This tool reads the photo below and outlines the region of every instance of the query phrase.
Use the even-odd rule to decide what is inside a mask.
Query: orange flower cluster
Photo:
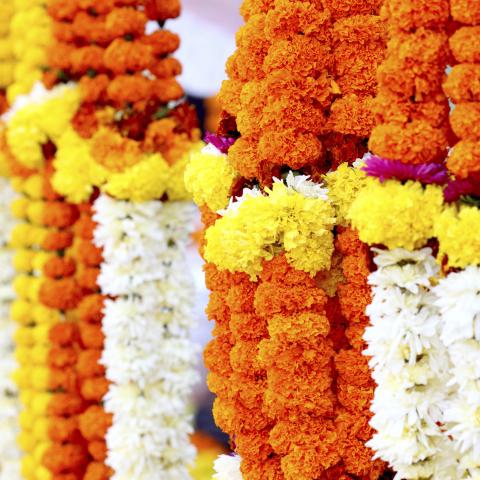
[[[256,358],[260,340],[268,338],[267,325],[255,312],[255,294],[256,284],[252,283],[246,274],[240,273],[219,272],[214,265],[208,264],[205,269],[207,286],[211,292],[210,301],[207,311],[209,318],[215,320],[214,338],[207,347],[204,353],[205,364],[210,371],[208,379],[208,386],[217,396],[214,406],[214,415],[216,422],[233,439],[237,452],[244,458],[243,470],[245,479],[258,479],[277,478],[273,473],[278,470],[278,459],[272,463],[273,450],[269,443],[269,436],[272,424],[262,407],[266,386],[266,374]]]
[[[451,16],[461,25],[450,38],[450,48],[456,64],[452,68],[444,85],[444,91],[456,105],[450,116],[450,124],[453,131],[459,140],[447,160],[447,166],[456,177],[464,179],[469,177],[475,180],[480,180],[480,47],[478,43],[480,32],[480,6],[478,2],[470,0],[450,0]]]
[[[336,388],[338,403],[335,421],[343,466],[343,473],[357,478],[376,479],[386,470],[386,466],[380,459],[372,462],[373,452],[364,445],[374,434],[368,423],[371,417],[370,404],[374,396],[375,382],[372,380],[367,358],[361,354],[365,347],[362,337],[370,321],[364,312],[371,299],[368,277],[371,272],[371,255],[368,246],[362,243],[353,229],[340,229],[336,242],[336,249],[342,255],[341,268],[344,279],[336,286],[340,311],[345,327],[343,340],[335,354]]]
[[[317,176],[343,161],[352,161],[365,152],[362,143],[373,127],[371,112],[372,96],[376,93],[375,67],[383,58],[385,47],[384,29],[377,15],[381,1],[375,0],[356,2],[341,1],[324,2],[285,0],[271,2],[245,1],[242,10],[246,23],[237,34],[237,52],[228,60],[227,69],[230,79],[224,82],[220,95],[220,101],[227,114],[236,118],[236,127],[241,136],[230,149],[229,158],[240,175],[248,179],[256,178],[268,185],[273,175],[278,177],[283,166]]]
[[[450,134],[448,121],[449,107],[446,96],[442,90],[442,82],[449,57],[447,26],[449,21],[449,0],[386,0],[383,9],[384,18],[388,21],[390,38],[386,60],[378,69],[379,90],[374,107],[379,125],[373,130],[370,140],[370,150],[381,157],[413,164],[432,162],[442,162],[446,157]]]
[[[80,432],[87,443],[88,453],[88,466],[83,480],[106,480],[111,477],[112,472],[104,463],[107,451],[105,440],[106,429],[111,425],[111,416],[105,412],[102,406],[102,400],[108,390],[109,385],[105,375],[105,368],[99,363],[103,347],[104,339],[101,327],[104,298],[101,294],[96,281],[102,259],[102,253],[93,243],[93,234],[95,227],[95,223],[92,218],[93,213],[91,204],[80,206],[81,216],[74,229],[75,237],[73,253],[78,265],[78,273],[77,277],[79,284],[82,288],[84,296],[76,311],[81,341],[76,370],[79,378],[80,394],[84,401],[88,403],[88,407],[80,417]]]
[[[175,52],[180,44],[177,35],[162,28],[149,34],[145,33],[147,21],[155,20],[161,24],[167,19],[177,17],[180,11],[179,0],[110,0],[99,5],[89,1],[72,1],[67,8],[62,0],[49,0],[48,10],[54,22],[54,33],[56,40],[50,50],[49,62],[50,69],[45,78],[47,84],[73,79],[78,80],[83,93],[84,102],[73,120],[74,127],[83,137],[90,138],[103,126],[111,130],[111,135],[125,137],[125,142],[130,141],[138,151],[157,152],[170,154],[168,160],[171,164],[180,159],[190,146],[192,140],[198,140],[199,134],[194,111],[185,105],[169,108],[167,102],[179,100],[185,95],[175,77],[181,73],[181,64],[170,55]],[[98,157],[104,157],[112,142],[107,142]],[[115,147],[108,155],[115,154]],[[117,147],[122,147],[121,142],[117,142]]]

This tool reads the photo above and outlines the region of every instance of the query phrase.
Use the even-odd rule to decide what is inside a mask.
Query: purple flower
[[[451,203],[456,201],[460,199],[461,197],[471,195],[480,196],[480,182],[468,179],[458,179],[456,180],[452,180],[449,182],[444,190],[444,198],[447,203]]]
[[[214,145],[218,150],[225,154],[228,153],[229,148],[235,143],[235,139],[233,138],[220,136],[209,132],[207,132],[204,139],[206,143]]]
[[[396,179],[401,181],[412,180],[416,180],[424,184],[445,184],[449,178],[446,168],[442,164],[432,163],[427,163],[414,165],[395,160],[389,160],[374,156],[370,156],[366,161],[363,171],[369,176],[375,177],[379,178],[381,182],[391,179]]]

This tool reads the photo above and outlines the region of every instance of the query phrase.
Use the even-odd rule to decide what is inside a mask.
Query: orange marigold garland
[[[369,271],[368,249],[357,239],[352,240],[362,263],[359,272],[351,270],[357,258],[346,233],[338,231],[337,252],[322,265],[321,254],[329,258],[334,246],[326,243],[313,254],[296,257],[297,248],[315,235],[305,223],[308,211],[300,206],[305,199],[320,198],[332,205],[327,192],[309,180],[321,181],[325,173],[345,162],[350,163],[365,153],[365,142],[377,120],[372,116],[373,98],[377,92],[376,67],[384,59],[386,35],[384,24],[378,16],[382,1],[348,2],[325,2],[282,0],[245,1],[241,10],[246,22],[237,35],[237,50],[227,64],[228,78],[219,95],[224,110],[217,136],[209,136],[209,146],[191,162],[185,179],[203,209],[206,232],[206,257],[215,263],[206,267],[208,283],[212,289],[209,316],[216,320],[215,337],[205,352],[207,366],[211,369],[209,386],[216,394],[215,421],[231,436],[233,446],[240,457],[243,479],[379,478],[387,468],[382,461],[372,461],[373,452],[364,445],[371,435],[368,408],[373,392],[367,361],[361,356],[363,331],[366,325],[364,309],[370,299],[366,281]],[[281,182],[285,184],[288,198],[297,194],[301,217],[296,217],[293,205],[281,215],[264,198],[276,197],[277,205],[283,205]],[[235,226],[243,247],[234,253],[243,259],[242,274],[224,246],[235,241]],[[226,478],[238,469],[237,459],[217,463],[217,478]],[[242,217],[250,207],[258,220],[248,227],[248,216]],[[327,221],[321,228],[328,229],[328,206],[317,221]],[[285,221],[286,233],[278,234],[274,226]],[[230,228],[224,237],[213,232]]]

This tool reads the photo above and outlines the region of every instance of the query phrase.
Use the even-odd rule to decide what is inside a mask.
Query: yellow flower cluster
[[[14,12],[13,4],[9,1],[0,2],[0,89],[4,89],[12,83],[13,79],[14,65],[13,54],[10,37],[9,38],[10,30],[10,26],[11,18]]]
[[[376,179],[368,178],[366,186],[359,194],[352,204],[348,214],[353,227],[357,229],[361,240],[369,244],[382,244],[391,249],[399,247],[411,250],[422,247],[434,234],[434,221],[441,214],[443,203],[443,196],[442,189],[437,186],[429,185],[424,188],[420,183],[411,181],[404,184],[394,181],[380,182]]]
[[[75,203],[80,203],[89,199],[94,187],[98,187],[113,197],[123,200],[130,200],[138,202],[161,198],[166,193],[170,200],[185,200],[190,198],[185,188],[183,177],[185,167],[188,161],[188,152],[171,167],[166,161],[161,154],[143,154],[139,162],[134,164],[123,171],[113,171],[98,163],[92,154],[92,142],[82,138],[69,125],[58,141],[56,157],[54,163],[56,171],[53,180],[53,187],[69,201]],[[199,149],[194,143],[193,149]]]
[[[254,280],[261,271],[263,260],[270,260],[276,252],[284,251],[289,262],[296,268],[314,275],[321,270],[329,268],[332,254],[334,249],[332,232],[335,222],[333,206],[327,201],[321,198],[309,198],[287,187],[284,183],[279,182],[274,184],[272,189],[265,189],[266,195],[244,195],[239,205],[233,204],[217,222],[206,233],[205,259],[223,270],[247,272]]]
[[[44,0],[13,0],[15,11],[10,26],[10,40],[15,60],[15,65],[13,75],[13,84],[8,87],[7,98],[11,104],[18,95],[28,93],[35,82],[42,78],[42,70],[47,64],[47,49],[53,37],[51,31],[52,27],[50,18],[47,12]]]
[[[367,185],[367,178],[364,172],[358,168],[353,168],[344,163],[342,163],[337,170],[328,173],[325,177],[325,182],[329,192],[328,196],[335,208],[337,220],[337,224],[341,226],[347,226],[349,223],[347,216],[351,205],[358,195],[361,190]]]
[[[195,203],[200,206],[205,204],[213,211],[217,211],[224,208],[228,205],[232,185],[236,177],[235,169],[230,165],[227,155],[221,153],[213,150],[211,146],[208,146],[203,149],[192,153],[190,160],[185,171],[185,183],[188,190],[192,193]]]
[[[480,265],[480,211],[477,207],[469,206],[452,206],[446,208],[435,221],[434,232],[439,242],[439,257],[441,260],[445,254],[448,258],[448,265],[452,267],[464,268],[470,265]]]
[[[20,163],[29,168],[41,168],[44,163],[44,157],[41,146],[49,141],[57,143],[64,131],[70,128],[70,122],[80,104],[80,94],[78,89],[69,85],[62,85],[49,92],[39,87],[32,92],[31,98],[27,105],[15,111],[7,125],[6,137],[8,146],[11,152]]]
[[[41,464],[44,454],[51,444],[48,432],[47,408],[50,402],[51,395],[48,391],[50,372],[48,365],[48,354],[50,350],[49,334],[51,327],[61,320],[61,312],[43,306],[39,301],[39,290],[42,282],[41,273],[44,264],[54,254],[42,251],[39,247],[47,230],[40,226],[44,210],[42,199],[42,176],[34,175],[27,179],[14,179],[14,186],[23,196],[12,204],[12,213],[20,220],[12,234],[12,245],[18,248],[14,257],[14,265],[18,273],[14,283],[16,298],[11,307],[11,318],[19,324],[14,336],[17,347],[15,354],[19,367],[14,373],[13,377],[20,390],[20,399],[23,409],[19,418],[21,432],[18,437],[19,447],[25,452],[21,466],[22,476],[27,479],[50,479],[52,474]]]

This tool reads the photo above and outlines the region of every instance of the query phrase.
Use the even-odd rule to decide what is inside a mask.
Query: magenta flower
[[[425,184],[445,184],[449,178],[446,168],[441,164],[433,163],[415,164],[417,165],[403,163],[402,161],[384,159],[376,156],[372,156],[367,159],[363,170],[368,176],[377,177],[382,182],[391,179],[395,179],[400,181],[415,180]]]
[[[214,145],[218,150],[225,154],[228,153],[229,148],[235,143],[235,139],[230,137],[225,137],[221,136],[208,132],[207,132],[204,139],[206,143]]]
[[[480,182],[469,179],[458,179],[456,180],[452,180],[449,182],[444,190],[444,198],[447,203],[451,203],[457,201],[462,197],[471,195],[480,196]]]

